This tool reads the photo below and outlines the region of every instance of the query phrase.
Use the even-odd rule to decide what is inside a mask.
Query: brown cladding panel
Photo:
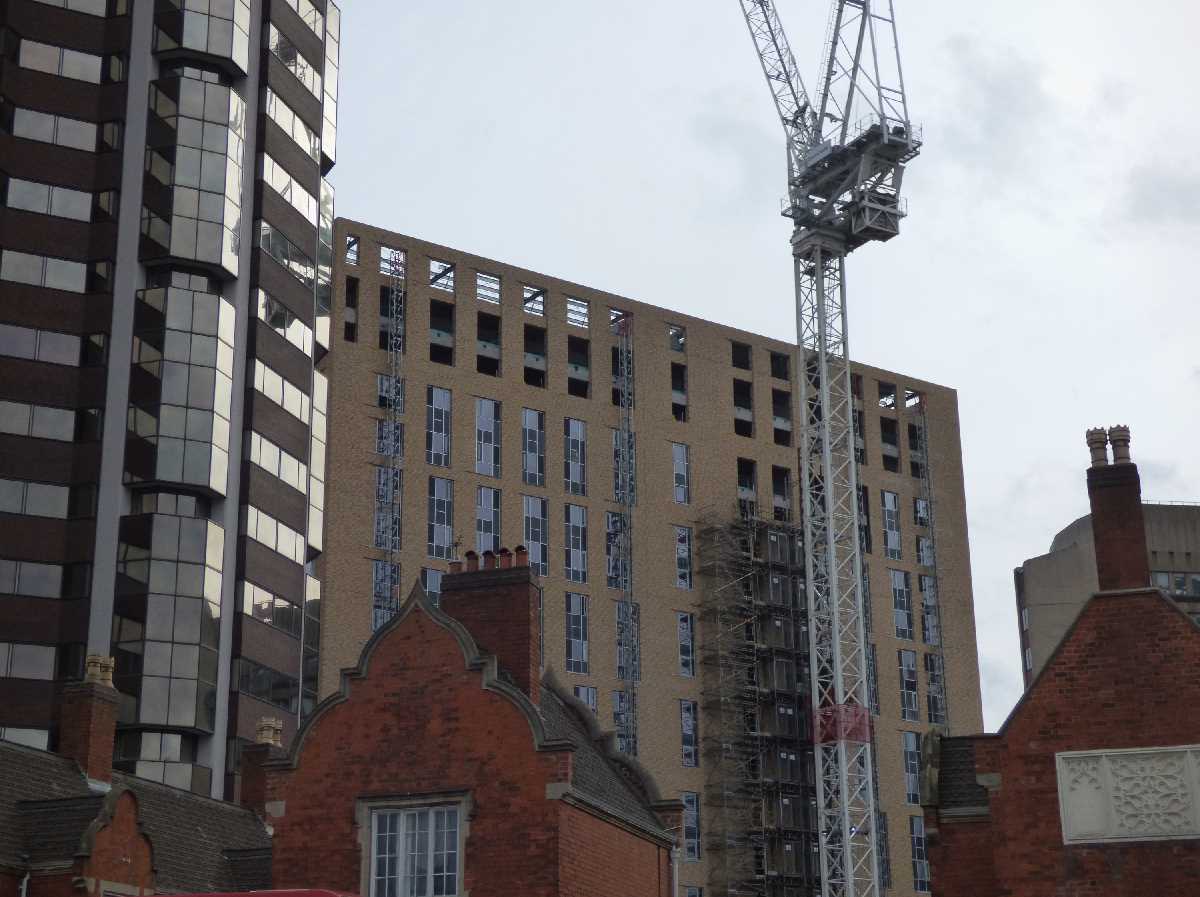
[[[56,682],[50,681],[0,678],[0,727],[8,726],[25,728],[48,729],[53,728],[56,703]]]
[[[56,599],[19,596],[0,596],[0,632],[4,633],[6,638],[15,641],[54,643],[87,642],[89,599]]]
[[[317,236],[316,227],[307,220],[304,216],[272,189],[267,187],[260,180],[255,183],[256,205],[260,217],[268,221],[311,259],[315,259]]]
[[[16,105],[85,120],[99,122],[125,119],[126,86],[123,82],[102,84],[73,80],[67,81],[68,88],[64,90],[64,79],[58,76],[22,68],[12,61],[5,61],[0,68],[0,83],[4,84],[4,95]]]
[[[266,64],[266,83],[307,125],[319,134],[322,128],[322,112],[321,103],[283,64],[275,55],[264,48],[263,53]]]
[[[307,499],[304,494],[283,483],[257,465],[247,462],[243,466],[244,501],[264,511],[298,532],[305,532],[307,514]]]
[[[306,394],[311,393],[312,367],[312,360],[302,352],[261,321],[255,319],[251,328],[250,341],[251,355],[261,360]]]
[[[275,594],[294,596],[304,594],[304,568],[247,537],[241,537],[239,546],[242,574],[239,578],[249,580]]]
[[[307,463],[309,452],[309,432],[306,426],[290,414],[257,391],[250,389],[247,393],[247,406],[245,416],[245,428],[255,430],[294,456]]]
[[[78,293],[25,284],[2,282],[0,286],[0,320],[7,323],[80,334],[109,332],[111,327],[112,301],[110,293]]]
[[[236,620],[233,652],[235,656],[247,657],[258,663],[296,678],[300,677],[300,640],[249,616],[239,613]]]
[[[130,44],[130,16],[109,16],[102,18],[53,6],[34,0],[8,0],[5,11],[5,24],[24,37],[96,54],[126,54]]]
[[[22,478],[36,481],[64,484],[94,482],[98,480],[101,454],[99,443],[76,444],[8,435],[0,435],[0,477]]]
[[[71,408],[97,408],[104,406],[105,384],[102,368],[79,368],[29,360],[0,357],[0,398]]]
[[[11,175],[79,189],[97,191],[118,188],[121,182],[120,154],[115,152],[95,153],[16,137],[0,132],[0,168]]]
[[[22,515],[0,514],[0,556],[9,559],[61,564],[91,561],[93,553],[95,522],[91,519],[68,520]]]
[[[284,0],[269,0],[269,17],[281,34],[285,35],[308,61],[319,71],[323,70],[324,56],[323,41],[304,22],[296,11]]]
[[[253,278],[257,285],[286,306],[303,321],[311,326],[314,322],[315,306],[315,298],[313,292],[302,284],[271,256],[256,247],[252,256],[254,270]]]
[[[261,116],[260,147],[278,162],[307,190],[315,197],[319,197],[321,179],[318,163],[299,147],[293,139],[288,135],[271,119],[265,116]]]

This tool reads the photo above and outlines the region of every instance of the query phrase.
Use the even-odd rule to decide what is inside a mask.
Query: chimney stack
[[[465,572],[453,570],[442,577],[440,609],[463,624],[485,653],[494,654],[501,669],[537,704],[539,697],[541,670],[541,590],[528,563],[528,553],[522,545],[512,551],[484,552],[482,566],[473,552],[467,552]]]
[[[85,680],[68,683],[62,690],[58,716],[58,753],[76,761],[89,781],[102,790],[111,780],[119,696],[112,683],[114,664],[113,658],[90,654],[86,659]]]
[[[1090,502],[1099,587],[1103,591],[1143,588],[1150,585],[1150,576],[1138,470],[1130,455],[1130,429],[1126,426],[1115,426],[1106,430],[1098,428],[1087,430],[1087,442],[1091,457],[1091,465],[1087,472],[1087,483]],[[1107,448],[1111,443],[1113,460],[1109,462]]]

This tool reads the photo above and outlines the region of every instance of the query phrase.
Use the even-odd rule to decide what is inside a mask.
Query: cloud
[[[1125,184],[1120,206],[1121,211],[1136,223],[1165,228],[1181,225],[1190,229],[1200,225],[1200,176],[1181,159],[1137,166],[1131,169]]]

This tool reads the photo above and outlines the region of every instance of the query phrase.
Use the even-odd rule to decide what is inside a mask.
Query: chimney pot
[[[1086,431],[1086,439],[1091,457],[1091,464],[1092,468],[1108,466],[1108,452],[1107,454],[1108,434],[1104,428],[1091,428]]]
[[[467,551],[465,555],[466,567],[466,572],[473,572],[479,570],[479,556],[473,551]]]
[[[512,553],[506,548],[501,548],[498,555],[499,567],[501,569],[508,569],[512,567]]]
[[[1108,440],[1111,444],[1113,449],[1113,464],[1131,464],[1130,443],[1131,438],[1129,426],[1119,425],[1109,428],[1108,433]]]
[[[282,741],[283,721],[277,718],[264,716],[259,718],[256,728],[255,743],[270,745],[276,747],[282,747]]]
[[[483,559],[483,569],[488,570],[496,568],[496,556],[491,550],[485,550],[482,555]]]
[[[528,566],[528,552],[525,546],[520,545],[516,547],[514,554],[514,566],[520,567],[524,566]]]

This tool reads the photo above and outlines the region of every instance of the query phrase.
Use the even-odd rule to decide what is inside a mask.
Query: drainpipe
[[[673,897],[679,897],[680,892],[679,871],[679,847],[671,847],[672,869],[672,891]],[[20,897],[25,897],[24,892]]]
[[[28,897],[28,885],[30,880],[31,874],[29,862],[30,858],[29,854],[22,854],[21,857],[26,863],[26,869],[19,886],[19,897]]]

